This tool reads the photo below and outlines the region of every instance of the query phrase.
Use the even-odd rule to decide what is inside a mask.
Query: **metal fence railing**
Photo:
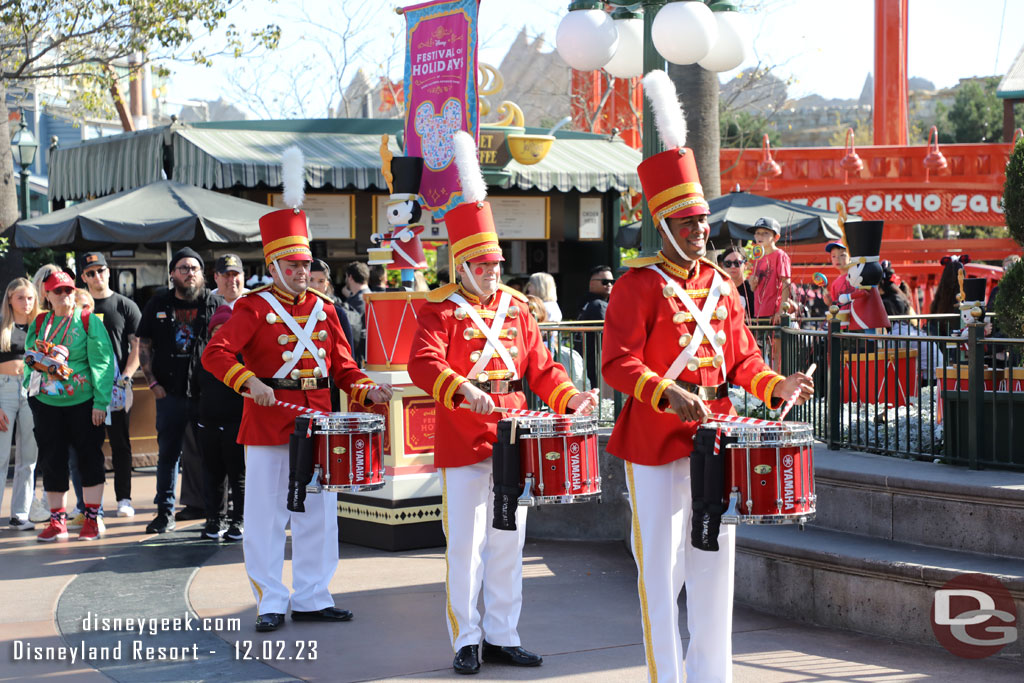
[[[899,457],[934,460],[967,465],[973,468],[992,467],[1024,470],[1024,339],[985,337],[986,325],[970,325],[963,335],[932,333],[928,330],[946,331],[959,326],[958,315],[892,316],[893,330],[885,335],[841,332],[838,323],[819,319],[803,319],[802,328],[792,327],[785,318],[780,326],[751,325],[766,362],[782,374],[805,370],[814,363],[815,398],[791,412],[790,419],[811,423],[815,436],[833,448],[847,448]],[[601,323],[562,323],[540,325],[555,358],[564,364],[578,389],[599,388],[602,399],[598,417],[603,427],[612,425],[626,398],[606,385],[600,375]],[[739,414],[766,417],[775,416],[761,402],[734,386],[729,393]],[[535,396],[528,394],[532,407],[541,408],[544,404]]]

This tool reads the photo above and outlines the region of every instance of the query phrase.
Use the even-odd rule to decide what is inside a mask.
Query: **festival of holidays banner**
[[[478,133],[477,64],[477,20],[479,0],[433,0],[403,9],[407,24],[407,43],[404,85],[406,108],[405,133],[405,155],[423,157],[424,168],[420,189],[421,205],[439,219],[462,200],[456,165],[453,137],[458,130],[465,130],[476,138]]]

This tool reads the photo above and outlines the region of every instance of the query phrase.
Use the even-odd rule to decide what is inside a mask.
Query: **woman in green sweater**
[[[63,271],[55,271],[42,282],[46,298],[52,310],[41,315],[29,327],[25,347],[29,351],[37,349],[37,339],[57,347],[57,353],[50,352],[49,358],[64,359],[70,372],[56,373],[33,369],[26,357],[25,380],[34,419],[34,431],[39,452],[39,464],[51,514],[49,525],[37,537],[39,541],[49,542],[68,539],[65,501],[69,483],[68,459],[69,447],[73,446],[78,457],[86,506],[86,518],[79,535],[80,540],[94,540],[100,535],[97,518],[105,478],[104,459],[102,452],[106,414],[111,395],[115,366],[112,347],[102,320],[83,321],[83,311],[75,305],[75,287],[72,277]]]

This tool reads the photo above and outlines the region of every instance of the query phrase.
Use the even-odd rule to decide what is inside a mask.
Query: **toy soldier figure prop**
[[[723,486],[708,485],[712,465],[709,444],[693,444],[700,422],[711,413],[732,413],[727,387],[735,383],[774,408],[795,393],[801,402],[812,394],[811,378],[799,373],[785,379],[765,365],[753,336],[744,324],[744,309],[729,276],[705,258],[709,209],[702,192],[692,151],[685,148],[685,127],[673,84],[664,72],[654,71],[644,78],[644,92],[652,101],[659,130],[668,150],[643,161],[638,170],[649,208],[665,244],[657,255],[634,260],[612,292],[605,320],[602,375],[611,386],[629,396],[616,423],[606,450],[624,460],[632,510],[632,545],[637,565],[647,667],[651,681],[684,681],[684,659],[678,624],[677,598],[685,582],[690,642],[685,663],[685,679],[702,683],[731,681],[731,634],[735,545],[731,524],[719,531]],[[689,544],[691,521],[694,533]]]
[[[435,461],[442,479],[444,532],[447,540],[446,619],[455,655],[453,665],[457,673],[470,674],[479,671],[481,661],[521,666],[539,666],[543,658],[522,648],[517,628],[522,602],[522,551],[525,538],[526,507],[518,507],[515,532],[493,529],[491,456],[500,415],[494,415],[495,408],[526,408],[523,381],[557,413],[590,412],[596,403],[596,392],[579,393],[562,367],[554,362],[528,309],[527,299],[519,292],[500,284],[501,251],[486,194],[486,187],[477,165],[475,144],[468,132],[456,134],[456,156],[465,202],[445,214],[454,263],[463,281],[430,292],[419,316],[419,328],[412,345],[408,370],[414,383],[435,398],[437,409]],[[482,589],[484,606],[482,618],[476,604]]]
[[[328,413],[331,409],[329,390],[331,379],[347,393],[351,402],[361,406],[390,400],[391,387],[377,387],[357,368],[331,301],[308,286],[312,256],[308,243],[306,215],[297,208],[301,203],[304,178],[302,154],[292,147],[284,155],[285,202],[294,208],[269,213],[259,221],[264,253],[274,283],[251,291],[236,301],[231,319],[214,336],[203,354],[203,366],[227,385],[251,398],[244,405],[238,440],[246,447],[246,492],[244,510],[245,533],[243,543],[245,563],[258,608],[257,631],[273,631],[282,624],[290,599],[294,621],[345,621],[353,617],[349,611],[336,608],[328,586],[338,564],[337,494],[325,492],[307,497],[304,512],[291,513],[286,506],[289,471],[289,437],[296,421],[296,413],[274,404],[278,400]],[[287,525],[290,521],[292,533],[292,593],[281,581]]]
[[[843,225],[844,237],[848,247],[850,262],[846,277],[849,283],[856,290],[851,294],[842,294],[839,299],[840,304],[849,305],[849,331],[871,331],[878,328],[892,328],[877,288],[883,277],[883,270],[879,261],[884,225],[884,221],[874,220],[872,221],[848,221]]]

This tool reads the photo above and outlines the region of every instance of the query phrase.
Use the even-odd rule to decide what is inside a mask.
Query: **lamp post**
[[[731,2],[720,0],[573,0],[556,33],[556,47],[563,60],[576,70],[589,71],[604,67],[612,75],[618,77],[636,77],[666,67],[666,60],[681,65],[696,64],[709,71],[727,71],[738,67],[746,58],[750,40],[745,18]],[[642,129],[642,155],[646,159],[662,151],[648,100],[644,97]],[[654,253],[659,248],[660,238],[644,201],[641,233],[641,249],[644,254]],[[639,44],[615,25],[621,22],[639,19],[642,13],[643,37]],[[639,50],[643,55],[633,54],[628,60],[619,54],[620,50]],[[612,16],[602,10],[605,4],[618,6]],[[643,65],[639,73],[623,64]]]
[[[11,139],[10,144],[14,161],[21,166],[20,178],[22,201],[22,219],[27,220],[30,216],[30,189],[29,185],[30,167],[34,161],[38,146],[35,137],[26,125],[24,111],[21,111],[19,127]]]

